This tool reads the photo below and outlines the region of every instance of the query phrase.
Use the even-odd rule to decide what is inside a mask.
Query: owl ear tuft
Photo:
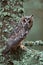
[[[23,21],[25,18],[23,15],[21,19]]]

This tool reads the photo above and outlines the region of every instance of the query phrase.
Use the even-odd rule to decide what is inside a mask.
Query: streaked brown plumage
[[[8,46],[4,49],[6,50],[3,50],[2,54],[5,55],[11,50],[16,50],[18,48],[16,47],[20,47],[19,46],[23,48],[23,45],[21,45],[22,39],[23,41],[26,37],[26,36],[29,32],[29,31],[31,28],[33,24],[33,20],[32,19],[33,15],[29,16],[23,16],[20,20],[20,21],[14,29],[12,33],[8,39],[7,43],[6,41],[6,46]]]

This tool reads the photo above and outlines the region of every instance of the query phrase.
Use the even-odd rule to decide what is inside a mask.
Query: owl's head
[[[23,26],[27,27],[28,29],[32,29],[31,28],[33,24],[33,15],[29,16],[25,16],[21,18],[21,23],[22,21]]]

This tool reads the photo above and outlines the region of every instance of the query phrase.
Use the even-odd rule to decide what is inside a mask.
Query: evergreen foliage
[[[6,41],[9,36],[10,32],[12,31],[14,26],[15,26],[15,21],[16,23],[19,22],[20,19],[24,14],[23,1],[24,0],[1,0],[0,3],[0,20],[1,18],[0,22],[1,20],[0,24],[0,28],[1,40]]]

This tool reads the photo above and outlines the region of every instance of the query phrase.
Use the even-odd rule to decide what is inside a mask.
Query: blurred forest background
[[[25,14],[25,15],[29,15],[33,14],[34,15],[34,19],[33,26],[30,32],[28,37],[25,39],[28,40],[26,39],[31,40],[35,40],[33,41],[38,40],[43,40],[43,0],[25,0],[24,4]]]
[[[15,52],[13,57],[12,53],[11,55],[9,54],[7,55],[11,58],[8,58],[11,60],[10,64],[9,64],[8,60],[6,61],[4,65],[38,65],[43,65],[43,41],[42,42],[41,40],[43,40],[43,4],[43,0],[0,0],[0,45],[1,43],[0,48],[0,65],[3,65],[3,61],[7,59],[4,58],[3,59],[2,53],[1,53],[5,47],[6,46],[2,44],[6,41],[7,41],[7,40],[9,37],[12,31],[15,26],[15,24],[19,22],[20,18],[25,15],[25,16],[28,15],[26,16],[33,15],[34,15],[33,22],[33,26],[29,34],[25,40],[27,41],[23,43],[26,43],[24,44],[27,48],[27,51],[25,52],[23,51],[22,53],[22,51],[18,49],[18,55],[17,53],[18,57],[17,57]],[[40,40],[40,41],[35,41],[37,40]],[[14,64],[11,63],[12,61]],[[29,45],[30,43],[30,47]],[[31,45],[32,43],[32,47]]]

